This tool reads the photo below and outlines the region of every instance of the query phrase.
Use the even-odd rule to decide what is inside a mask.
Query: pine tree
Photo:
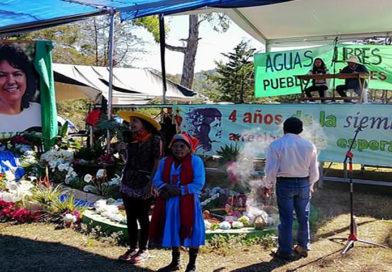
[[[253,55],[255,48],[249,48],[248,42],[242,41],[233,49],[233,52],[221,54],[228,59],[226,63],[221,62],[215,62],[217,66],[214,74],[205,74],[210,81],[217,84],[217,90],[223,94],[222,98],[225,101],[237,103],[245,103],[253,100],[254,84]]]

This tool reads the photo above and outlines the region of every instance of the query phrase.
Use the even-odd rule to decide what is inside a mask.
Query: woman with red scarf
[[[135,263],[140,262],[150,257],[147,248],[149,229],[149,212],[153,198],[152,178],[162,153],[162,142],[161,138],[157,133],[161,128],[159,123],[147,115],[137,112],[125,111],[121,111],[117,114],[123,119],[129,123],[130,132],[124,135],[124,148],[126,159],[120,190],[126,212],[130,249],[125,253],[119,257],[120,260]],[[138,222],[140,226],[140,232],[138,235]]]
[[[196,271],[196,260],[198,253],[199,246],[204,245],[205,241],[205,229],[199,197],[200,192],[205,184],[205,172],[204,165],[201,158],[192,154],[196,148],[198,140],[186,134],[175,134],[170,144],[171,155],[162,159],[159,164],[157,171],[153,180],[154,186],[159,190],[159,196],[155,204],[150,226],[150,242],[165,248],[172,248],[172,260],[169,265],[158,270],[162,272],[175,271],[180,270],[180,246],[189,247],[189,262],[185,272],[191,272]]]

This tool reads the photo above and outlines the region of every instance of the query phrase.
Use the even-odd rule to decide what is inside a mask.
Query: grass
[[[332,237],[347,237],[349,232],[349,184],[326,182],[323,189],[315,192],[312,198],[312,204],[319,208],[320,219],[312,228],[312,250],[307,258],[288,263],[273,259],[270,255],[270,246],[275,243],[270,240],[245,243],[240,241],[236,238],[229,238],[225,241],[218,239],[209,245],[203,248],[197,261],[199,271],[341,271],[389,271],[392,266],[392,250],[370,246],[356,242],[354,247],[346,255],[342,255],[341,251],[345,243],[330,241]],[[83,234],[72,229],[61,229],[57,225],[39,223],[15,225],[7,223],[0,223],[0,260],[2,271],[117,271],[154,271],[170,262],[170,250],[152,249],[150,253],[154,256],[142,264],[135,266],[118,262],[116,258],[127,249],[107,241],[94,239],[91,235]],[[358,223],[358,236],[365,240],[392,246],[392,216],[391,193],[386,190],[378,190],[373,186],[355,185],[354,194],[354,210]],[[183,251],[181,260],[185,265],[188,260],[187,252]]]

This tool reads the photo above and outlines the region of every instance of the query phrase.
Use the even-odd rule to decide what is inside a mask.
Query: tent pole
[[[266,47],[265,52],[267,53],[271,52],[271,45],[269,41],[267,40],[266,39],[265,49]]]
[[[114,19],[115,13],[116,13],[114,9],[111,9],[109,15],[110,13],[110,19],[109,40],[109,80],[108,101],[108,109],[107,114],[108,120],[111,120],[112,110],[112,95],[113,75],[113,64],[114,44]],[[110,139],[111,139],[110,135],[110,131],[108,128],[107,133],[107,152],[111,151],[110,150]]]
[[[162,77],[163,87],[162,104],[166,104],[166,97],[167,87],[166,80],[165,61],[165,35],[164,20],[164,16],[165,15],[161,14],[159,16],[159,24],[160,44],[160,49],[161,63],[161,67]]]

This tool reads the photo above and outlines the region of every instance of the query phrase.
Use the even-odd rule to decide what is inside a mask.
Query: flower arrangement
[[[98,164],[114,164],[115,162],[115,161],[112,155],[106,152],[100,156],[97,161]]]
[[[96,174],[95,176],[88,174],[85,175],[83,181],[87,184],[83,187],[83,191],[101,195],[110,195],[115,189],[117,192],[117,186],[120,182],[120,177],[117,175],[108,181],[107,180],[107,176],[106,169],[99,169]]]
[[[29,210],[18,207],[15,202],[4,201],[4,200],[0,198],[0,221],[16,221],[22,223],[30,221],[37,221],[41,214],[39,212],[32,214],[31,214]]]
[[[238,221],[233,221],[231,225],[232,228],[235,229],[240,229],[244,227],[244,224],[242,222]]]
[[[74,226],[74,223],[79,223],[80,221],[80,214],[78,210],[75,210],[71,212],[68,210],[64,213],[63,218],[64,226],[68,228],[70,228]]]
[[[71,164],[73,159],[73,153],[69,151],[61,149],[53,149],[48,151],[41,155],[40,160],[44,165],[48,165],[50,170],[49,172],[50,180],[60,183],[63,182],[67,184],[76,179],[78,179],[78,176]]]
[[[231,228],[231,224],[229,222],[225,221],[224,221],[219,224],[219,228],[223,230],[227,230]]]
[[[34,186],[31,182],[26,180],[22,180],[18,182],[12,181],[7,181],[6,179],[5,183],[5,187],[6,191],[0,191],[0,198],[8,202],[15,202],[23,200],[26,196],[31,196],[32,194],[31,190]]]
[[[125,216],[120,212],[118,207],[117,205],[113,205],[107,204],[107,200],[101,199],[103,200],[99,200],[94,203],[94,209],[95,207],[97,213],[104,217],[116,222],[123,223],[121,224],[126,224],[127,221]]]

